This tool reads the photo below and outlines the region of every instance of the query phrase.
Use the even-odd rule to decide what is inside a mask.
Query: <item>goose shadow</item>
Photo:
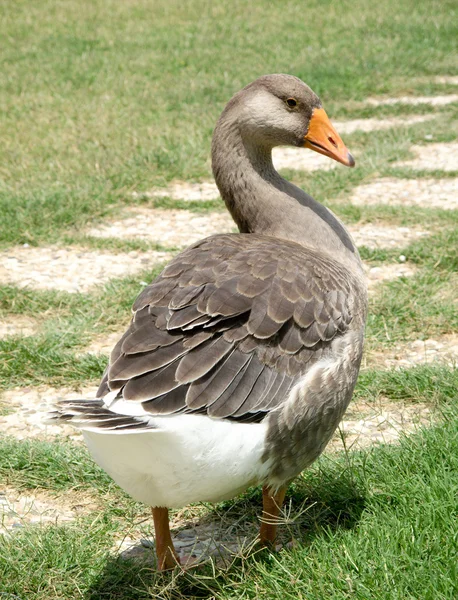
[[[208,509],[199,520],[183,521],[172,528],[172,535],[183,560],[183,553],[193,566],[187,569],[179,569],[163,574],[157,572],[153,539],[142,540],[143,544],[136,544],[121,554],[108,559],[104,568],[85,595],[85,600],[144,600],[154,598],[174,599],[189,598],[210,600],[223,589],[225,576],[232,570],[243,568],[249,563],[259,562],[268,563],[273,559],[270,550],[259,550],[255,543],[262,503],[261,489],[251,489],[240,498],[213,506],[208,505]],[[307,551],[313,540],[324,532],[354,528],[359,521],[366,505],[365,493],[353,478],[350,471],[328,473],[320,469],[315,471],[311,479],[307,475],[300,477],[290,486],[282,515],[277,549]],[[199,537],[205,536],[203,543]]]

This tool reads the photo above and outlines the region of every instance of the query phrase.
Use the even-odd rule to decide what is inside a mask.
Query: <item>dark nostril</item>
[[[328,139],[329,142],[336,148],[337,148],[337,145],[333,138],[329,136]]]

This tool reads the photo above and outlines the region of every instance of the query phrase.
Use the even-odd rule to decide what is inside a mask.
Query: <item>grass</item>
[[[99,379],[106,365],[106,357],[100,355],[82,354],[81,349],[90,342],[91,338],[98,333],[117,330],[124,324],[126,328],[130,318],[130,308],[135,298],[144,286],[143,281],[151,281],[161,270],[161,265],[130,278],[112,280],[93,294],[70,294],[63,292],[33,292],[6,286],[0,289],[0,307],[7,313],[27,314],[32,316],[41,310],[51,314],[51,318],[43,323],[42,333],[32,337],[17,336],[0,340],[0,388],[7,389],[15,386],[44,383],[48,385],[78,385]]]
[[[250,3],[250,10],[239,0],[228,6],[191,0],[185,5],[158,0],[153,9],[148,1],[138,0],[125,4],[68,0],[59,4],[47,0],[32,7],[24,0],[13,3],[9,0],[2,7],[6,35],[3,48],[2,83],[3,142],[0,152],[0,211],[2,215],[1,243],[38,243],[56,237],[56,232],[87,225],[109,213],[114,204],[133,201],[129,192],[146,190],[174,179],[197,179],[209,175],[208,161],[210,137],[214,123],[226,100],[243,85],[266,72],[292,72],[307,81],[321,95],[332,117],[361,115],[359,108],[350,105],[371,95],[433,92],[433,76],[447,73],[453,66],[455,4],[451,0],[426,2],[384,0],[375,7],[366,0],[336,3],[309,2],[306,9],[296,1],[270,3],[268,9],[261,0]],[[388,107],[389,114],[405,112],[410,108]]]
[[[415,367],[389,370],[380,370],[372,369],[363,371],[360,375],[355,391],[354,399],[372,402],[379,401],[382,397],[394,401],[404,401],[410,403],[424,403],[435,407],[455,401],[458,381],[458,371],[443,365],[419,365]]]
[[[227,600],[231,598],[271,598],[394,599],[417,598],[451,600],[457,592],[457,568],[454,551],[458,462],[458,407],[453,403],[443,410],[443,424],[401,440],[401,446],[386,446],[345,456],[323,458],[294,483],[289,494],[294,505],[303,507],[287,527],[287,537],[294,536],[296,544],[293,550],[282,550],[279,554],[259,553],[235,562],[228,571],[212,570],[211,565],[192,571],[161,576],[145,564],[116,559],[108,552],[114,540],[127,525],[111,501],[102,513],[83,517],[75,523],[65,526],[28,527],[0,545],[0,571],[3,591],[36,600],[55,598],[113,599],[192,598]],[[71,461],[73,472],[70,486],[78,481],[105,489],[104,474],[94,472],[79,451],[71,455],[60,448],[54,460]],[[32,441],[21,459],[8,468],[13,471],[36,470],[39,475],[51,470],[43,460],[43,445],[38,451],[29,452],[37,443]],[[261,497],[255,490],[236,503],[249,519]],[[228,508],[216,507],[216,516]]]
[[[32,490],[37,488],[59,492],[65,490],[94,490],[103,495],[114,486],[108,475],[98,467],[90,457],[85,447],[75,443],[58,441],[17,440],[13,437],[0,437],[0,442],[2,450],[0,460],[0,471],[2,480],[6,485],[13,486],[17,489],[28,489]]]

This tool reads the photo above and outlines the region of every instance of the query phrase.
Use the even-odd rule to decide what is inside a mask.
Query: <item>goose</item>
[[[350,401],[358,375],[362,353],[367,306],[366,283],[358,251],[340,220],[325,207],[277,173],[272,162],[272,148],[281,145],[308,148],[352,168],[356,163],[332,125],[317,95],[301,80],[291,75],[275,74],[258,78],[233,96],[224,109],[215,127],[212,143],[212,169],[218,189],[240,233],[213,235],[192,245],[176,256],[153,282],[144,288],[134,303],[132,322],[113,350],[95,398],[57,402],[50,419],[80,428],[93,459],[133,498],[152,507],[158,569],[173,569],[179,562],[169,530],[169,509],[203,501],[216,502],[238,495],[251,486],[263,486],[263,510],[258,542],[271,548],[276,539],[278,520],[288,484],[321,454],[336,429]]]

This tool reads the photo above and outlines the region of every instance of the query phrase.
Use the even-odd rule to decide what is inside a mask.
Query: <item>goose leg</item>
[[[279,513],[283,504],[286,492],[287,486],[281,487],[278,491],[274,492],[267,486],[263,486],[263,511],[260,530],[260,543],[262,546],[273,547],[276,539]]]
[[[161,571],[173,569],[177,564],[181,564],[179,558],[174,548],[169,527],[169,517],[167,508],[159,507],[153,507],[152,512],[154,524],[156,540],[156,552],[159,570]]]

